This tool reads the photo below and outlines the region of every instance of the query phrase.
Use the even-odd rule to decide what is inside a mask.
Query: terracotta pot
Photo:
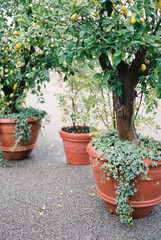
[[[135,195],[130,197],[129,201],[133,206],[134,210],[133,214],[133,218],[140,218],[145,216],[149,214],[152,210],[154,206],[161,202],[161,162],[158,162],[158,166],[156,167],[152,167],[152,163],[150,160],[146,159],[142,161],[146,162],[149,165],[149,169],[148,176],[151,180],[144,180],[143,181],[142,176],[139,176],[135,179],[139,181],[135,185],[138,190],[136,194]],[[100,167],[104,164],[105,161],[99,160],[99,155],[101,155],[98,151],[93,149],[92,143],[88,143],[90,144],[87,147],[87,152],[89,153],[90,157],[90,161],[93,171],[97,186],[97,192],[98,196],[104,200],[110,212],[116,214],[114,215],[118,215],[116,211],[116,204],[115,202],[116,198],[114,185],[116,184],[117,186],[117,181],[110,177],[110,181],[106,179],[107,176],[102,168],[100,171]],[[97,159],[99,164],[96,164],[95,158],[96,159]],[[103,172],[105,175],[103,179],[102,178]],[[104,180],[103,182],[100,180]]]
[[[90,141],[92,136],[88,136],[90,135],[86,133],[81,134],[75,133],[69,133],[62,130],[64,130],[70,127],[65,127],[60,130],[59,133],[62,139],[67,161],[69,164],[78,165],[90,164],[89,156],[86,150],[87,146]]]
[[[19,143],[17,147],[16,147],[13,152],[13,147],[15,144],[15,140],[14,134],[16,121],[11,119],[0,119],[0,143],[3,143],[0,146],[1,151],[4,153],[4,158],[10,160],[18,160],[26,158],[30,155],[33,149],[35,148],[37,139],[39,134],[41,123],[40,121],[37,121],[37,118],[30,118],[27,120],[30,125],[31,125],[31,129],[32,133],[30,141],[26,144],[22,141]]]

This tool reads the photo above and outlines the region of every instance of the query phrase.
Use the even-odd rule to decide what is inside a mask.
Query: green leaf
[[[150,98],[146,95],[144,99],[144,101],[147,105],[148,104],[150,99],[148,99]]]
[[[64,62],[66,58],[66,54],[62,54],[59,58],[59,62],[60,64],[64,63]]]
[[[91,60],[88,64],[88,65],[93,71],[94,67],[94,62],[92,61]]]
[[[122,56],[120,55],[115,57],[114,58],[114,63],[116,66],[121,62],[122,58]]]
[[[126,26],[128,30],[133,32],[134,30],[134,26],[130,24],[129,26],[129,24]]]
[[[117,90],[117,94],[120,98],[122,94],[122,89],[120,88],[118,89]]]
[[[105,30],[106,32],[110,32],[114,26],[114,24],[110,24]]]
[[[102,79],[102,74],[101,73],[97,73],[92,77],[95,79],[103,80]]]

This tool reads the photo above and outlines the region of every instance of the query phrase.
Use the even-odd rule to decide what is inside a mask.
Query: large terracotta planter
[[[67,128],[62,128],[59,132],[60,135],[62,139],[67,161],[69,164],[78,165],[90,164],[89,156],[86,149],[88,144],[90,141],[92,136],[88,136],[90,135],[85,133],[81,134],[75,133],[69,133],[62,130],[64,130],[69,127],[65,127]]]
[[[152,167],[152,162],[149,160],[142,160],[145,162],[149,165],[149,169],[148,176],[151,180],[143,180],[141,176],[135,178],[139,181],[135,185],[138,190],[136,194],[135,195],[130,197],[129,202],[132,203],[134,210],[133,214],[133,218],[140,218],[145,216],[149,214],[152,210],[154,206],[161,202],[161,162],[158,162],[158,166],[156,167]],[[110,212],[116,214],[114,215],[118,215],[116,211],[116,204],[115,202],[116,198],[114,185],[118,183],[111,176],[109,181],[106,178],[106,173],[103,179],[105,181],[101,181],[102,179],[103,174],[105,173],[103,169],[100,170],[100,168],[104,163],[105,162],[101,160],[100,161],[98,156],[101,154],[98,151],[93,149],[91,141],[87,147],[87,152],[89,153],[90,157],[90,161],[93,171],[97,186],[97,193],[105,202]],[[96,163],[95,158],[96,160],[97,158],[98,162],[96,165]]]
[[[26,144],[22,141],[19,143],[17,147],[16,147],[13,152],[13,146],[15,145],[15,141],[14,134],[16,121],[11,119],[0,119],[0,143],[3,143],[0,146],[1,151],[4,153],[4,158],[10,160],[18,160],[26,158],[30,155],[33,149],[35,148],[37,139],[39,134],[41,123],[39,120],[38,122],[36,117],[34,118],[30,118],[27,120],[29,125],[31,125],[31,129],[32,133],[30,141]]]

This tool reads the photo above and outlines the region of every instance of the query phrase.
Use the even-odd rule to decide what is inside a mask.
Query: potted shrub
[[[127,211],[125,215],[123,208],[118,210],[122,221],[131,223],[132,208],[128,204],[128,198],[135,192],[129,189],[129,185],[134,184],[136,175],[141,175],[146,168],[151,167],[151,162],[144,163],[141,159],[147,157],[152,159],[153,155],[149,156],[146,152],[144,157],[141,152],[143,142],[146,146],[146,140],[142,141],[137,133],[134,121],[135,101],[137,94],[136,87],[140,84],[141,90],[145,95],[147,102],[152,88],[157,90],[157,97],[161,98],[161,71],[160,52],[161,54],[160,25],[161,21],[160,10],[161,5],[160,0],[150,1],[113,1],[95,1],[91,0],[73,1],[61,0],[63,1],[54,1],[50,5],[50,10],[55,26],[51,20],[50,26],[54,28],[54,48],[57,53],[57,59],[56,64],[61,67],[62,72],[72,73],[72,62],[80,57],[83,62],[87,59],[89,65],[93,70],[93,60],[98,59],[99,63],[102,68],[102,72],[96,73],[94,77],[98,79],[101,84],[107,84],[113,93],[113,103],[116,116],[117,127],[119,138],[114,134],[113,138],[117,139],[121,149],[121,144],[126,145],[126,150],[121,155],[121,159],[125,159],[123,167],[124,171],[122,172],[121,164],[114,170],[119,172],[121,181],[117,181],[117,187],[123,188],[122,181],[122,177],[124,182],[125,178],[124,174],[128,174],[127,179],[129,179],[123,187],[128,191],[127,196],[123,195],[126,191],[116,192],[117,196],[124,198],[127,206],[123,205]],[[138,151],[140,159],[139,164],[136,160],[136,155],[134,155],[134,163],[132,160],[128,161],[127,156],[128,148],[132,149],[130,156],[133,156],[133,152]],[[133,164],[135,169],[137,169],[136,174],[132,174],[132,180],[126,169],[132,168]],[[154,200],[153,203],[160,203],[160,190],[158,187],[158,192],[156,197],[158,201]],[[114,148],[105,140],[106,148],[110,145],[112,157]],[[150,146],[157,143],[149,141],[147,145],[150,154]],[[158,172],[160,180],[160,166],[152,168]],[[154,99],[153,108],[158,107],[157,99]],[[45,0],[40,3],[42,7],[48,5]],[[157,146],[153,146],[155,151],[159,151]],[[149,179],[144,186],[151,184]],[[113,177],[115,177],[114,171],[112,170]],[[154,158],[158,157],[154,153]],[[113,186],[113,192],[115,191]]]
[[[25,8],[23,20],[21,17],[21,1],[6,4],[3,2],[0,3],[1,12],[0,19],[0,107],[1,105],[0,114],[0,136],[1,150],[5,159],[21,159],[27,157],[35,146],[39,132],[42,119],[46,113],[43,111],[25,107],[25,98],[27,93],[31,88],[33,94],[37,94],[39,98],[39,101],[43,101],[41,90],[41,86],[45,81],[49,81],[48,69],[51,67],[52,62],[50,59],[48,52],[53,47],[48,47],[50,42],[49,42],[47,37],[45,38],[46,33],[42,32],[40,28],[35,21],[36,21],[31,14],[33,10],[28,6]],[[26,29],[31,32],[26,32]]]
[[[69,75],[68,80],[64,82],[63,87],[63,93],[56,94],[57,96],[59,108],[62,114],[62,122],[67,123],[68,121],[69,127],[63,127],[59,132],[62,139],[65,151],[67,162],[71,164],[78,165],[89,164],[89,156],[86,150],[87,146],[90,141],[92,136],[91,132],[92,128],[91,113],[92,106],[90,96],[90,92],[88,88],[88,81],[86,81],[88,74],[88,68],[83,67],[79,70],[75,62],[74,71],[74,75]]]

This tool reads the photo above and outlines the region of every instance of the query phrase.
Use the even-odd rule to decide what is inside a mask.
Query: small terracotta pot
[[[62,139],[67,161],[69,164],[78,165],[90,164],[89,156],[86,150],[87,146],[91,139],[94,135],[90,136],[86,133],[81,134],[77,133],[69,133],[62,130],[64,130],[70,127],[65,127],[60,130],[59,133]]]
[[[155,167],[152,167],[152,163],[150,160],[146,159],[142,161],[146,162],[149,166],[149,169],[148,176],[151,180],[143,180],[141,175],[136,178],[138,181],[135,186],[138,190],[136,194],[135,195],[130,197],[129,201],[133,206],[134,210],[133,214],[133,218],[140,218],[145,216],[149,214],[152,210],[154,206],[161,202],[161,162],[157,162],[159,166]],[[111,177],[110,176],[110,180],[107,180],[107,176],[103,169],[100,170],[100,168],[104,163],[106,161],[99,160],[98,156],[102,155],[98,151],[94,149],[91,142],[90,142],[87,147],[87,152],[89,153],[90,157],[90,161],[93,171],[97,186],[97,192],[98,196],[104,200],[110,212],[116,214],[114,215],[119,215],[116,211],[116,204],[115,202],[116,198],[114,185],[118,183],[118,182]],[[98,161],[97,163],[95,160],[96,158]],[[102,178],[103,174],[105,174],[103,178],[103,179]],[[102,180],[104,180],[102,183],[101,179]]]
[[[35,148],[41,125],[41,121],[39,121],[38,122],[37,117],[33,118],[30,118],[26,121],[31,125],[31,129],[32,133],[30,141],[26,144],[25,144],[22,140],[14,150],[13,147],[15,144],[15,140],[16,140],[14,136],[15,128],[16,121],[11,119],[0,119],[0,143],[3,143],[0,146],[1,151],[4,153],[4,158],[10,160],[18,160],[26,158],[30,155],[33,149]]]

